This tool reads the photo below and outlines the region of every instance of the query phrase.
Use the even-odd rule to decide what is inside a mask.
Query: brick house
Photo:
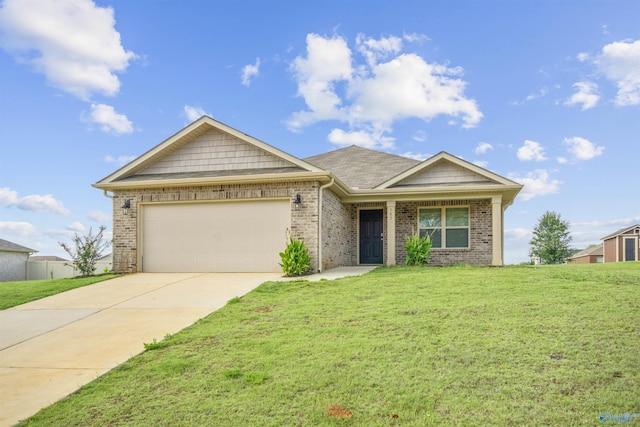
[[[603,244],[598,244],[600,245],[595,245],[586,249],[576,253],[572,256],[566,259],[568,264],[578,264],[603,263]]]
[[[635,261],[640,260],[640,223],[632,226],[621,229],[609,235],[602,238],[603,242],[603,258],[604,262],[612,262]]]
[[[414,231],[432,235],[433,245],[431,263],[438,265],[459,263],[503,265],[503,215],[523,186],[444,152],[422,162],[404,157],[353,146],[302,159],[293,156],[204,115],[174,135],[94,185],[113,200],[113,267],[116,272],[279,271],[279,254],[286,245],[286,232],[306,242],[315,272],[339,266],[373,264],[401,265],[406,257],[404,240]]]

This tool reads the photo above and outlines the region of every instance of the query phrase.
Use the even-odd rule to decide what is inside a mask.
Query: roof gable
[[[171,179],[211,178],[220,176],[251,175],[294,172],[322,172],[321,169],[226,125],[206,116],[202,117],[123,167],[96,183],[94,187],[103,188],[111,183]]]
[[[353,145],[351,146],[306,158],[306,161],[332,173],[345,184],[354,189],[371,189],[421,162],[405,157],[377,151]]]
[[[619,230],[602,238],[602,240],[606,240],[620,235],[628,234],[632,235],[636,234],[635,229],[640,229],[640,224],[636,224],[629,227],[626,227]]]
[[[207,172],[235,170],[256,169],[285,168],[289,167],[298,168],[298,165],[277,156],[244,140],[214,128],[211,128],[186,143],[181,144],[151,165],[136,173],[140,175]]]
[[[441,152],[379,185],[377,188],[430,187],[471,186],[502,185],[520,185],[514,182],[494,173],[445,152]]]

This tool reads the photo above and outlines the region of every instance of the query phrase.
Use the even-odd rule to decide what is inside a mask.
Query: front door
[[[360,210],[360,247],[359,264],[382,264],[383,260],[383,242],[382,238],[383,222],[383,210]]]
[[[636,239],[634,238],[625,238],[624,241],[624,261],[635,261],[636,259]]]

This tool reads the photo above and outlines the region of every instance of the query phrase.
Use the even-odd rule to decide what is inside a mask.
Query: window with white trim
[[[424,236],[429,235],[432,242],[432,248],[469,248],[469,207],[441,207],[437,208],[419,208],[419,232],[420,236]]]

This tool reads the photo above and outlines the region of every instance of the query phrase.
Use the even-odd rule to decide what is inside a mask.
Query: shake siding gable
[[[222,171],[252,169],[264,169],[288,167],[296,167],[292,164],[231,135],[215,129],[211,129],[176,150],[149,167],[139,172],[138,175],[196,172]]]
[[[395,188],[409,186],[421,186],[448,185],[477,183],[484,184],[495,182],[452,163],[447,161],[441,161],[410,177],[393,186]]]

